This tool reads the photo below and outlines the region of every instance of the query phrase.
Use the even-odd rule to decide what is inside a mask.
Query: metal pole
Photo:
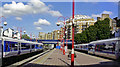
[[[65,36],[65,33],[66,29],[64,26],[64,32],[62,29],[62,35],[61,33],[62,38],[64,39],[60,39],[63,40],[63,49],[62,47],[63,51],[63,55],[65,55],[65,47],[64,43],[66,38],[65,38],[62,37]],[[64,18],[64,23],[63,21],[64,25],[65,26],[66,22],[65,23],[66,18],[70,18],[69,17],[65,17],[61,16],[57,19]]]
[[[20,39],[22,39],[22,26],[20,29]]]
[[[63,37],[64,35],[64,30],[62,35],[63,35],[62,37],[63,41],[63,55],[65,55],[64,43],[64,38]]]
[[[66,55],[67,53],[67,48],[68,50],[67,44],[67,40],[69,39],[66,39]]]
[[[60,34],[61,44],[62,42],[62,34]],[[62,43],[61,45],[61,52],[62,50]]]
[[[36,43],[37,41],[37,35],[36,37]]]
[[[17,32],[19,28],[20,32],[20,39],[22,39],[22,29],[24,28],[20,27],[17,27]]]
[[[30,39],[32,42],[32,33],[30,33]]]
[[[63,45],[63,49],[62,47],[63,51],[63,55],[65,55],[64,43],[64,38],[63,37],[65,33],[65,29],[64,32],[62,29],[62,35]],[[65,26],[65,17],[61,16],[57,19],[63,18],[64,20],[64,22],[63,22]],[[64,29],[66,28],[61,28]]]
[[[72,19],[73,19],[72,26],[72,46],[71,59],[71,67],[74,67],[74,4],[75,6],[74,0],[73,1],[73,7],[72,12],[73,10]]]
[[[64,29],[63,36],[64,34],[63,43],[63,55],[65,55],[65,44],[64,46],[65,38],[65,17],[63,17],[64,19],[64,23],[63,21],[64,25]]]
[[[61,50],[63,51],[63,47],[62,40],[63,42],[62,35],[63,31],[61,29],[61,47],[62,49]]]

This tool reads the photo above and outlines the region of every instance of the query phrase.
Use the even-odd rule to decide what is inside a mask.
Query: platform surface
[[[71,60],[69,59],[67,55],[63,55],[63,52],[61,50],[57,49],[54,49],[52,50],[48,53],[40,57],[39,57],[36,59],[22,66],[23,67],[70,67],[71,64]],[[76,56],[74,63],[75,61],[74,65],[75,63],[75,67],[120,67],[120,63],[116,62],[112,60],[102,58],[93,56],[83,53],[75,51],[75,52],[77,56],[77,58]]]

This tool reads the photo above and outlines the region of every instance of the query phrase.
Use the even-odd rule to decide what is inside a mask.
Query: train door
[[[32,51],[32,44],[30,44],[30,54]]]
[[[18,54],[22,53],[21,52],[21,43],[18,43]]]
[[[54,44],[54,48],[56,48],[56,45],[58,44]]]
[[[2,64],[3,52],[2,40],[0,40],[0,67],[2,66]]]
[[[4,47],[3,53],[3,57],[6,57],[10,52],[10,48],[9,44],[10,46],[9,41],[2,41],[4,42],[4,46],[3,49]]]

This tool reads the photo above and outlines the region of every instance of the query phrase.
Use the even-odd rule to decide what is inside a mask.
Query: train
[[[75,51],[76,50],[86,51],[89,55],[90,54],[96,55],[108,58],[118,60],[116,59],[120,59],[120,38],[110,38],[112,39],[108,39],[93,41],[92,42],[85,44],[76,44],[74,47]]]
[[[42,48],[43,44],[41,43],[29,41],[22,39],[16,39],[5,37],[0,37],[0,58],[5,58],[13,56],[16,56],[28,53],[39,51],[43,50],[43,46]]]
[[[84,44],[78,44],[74,45],[75,50],[88,53],[88,43]]]

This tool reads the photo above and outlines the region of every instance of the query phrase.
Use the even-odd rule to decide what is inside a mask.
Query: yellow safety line
[[[32,63],[41,64],[46,60],[48,60],[46,59],[50,56],[48,55],[51,55],[52,52],[56,50],[55,49],[46,54],[41,57],[37,58],[34,62],[33,60]]]

